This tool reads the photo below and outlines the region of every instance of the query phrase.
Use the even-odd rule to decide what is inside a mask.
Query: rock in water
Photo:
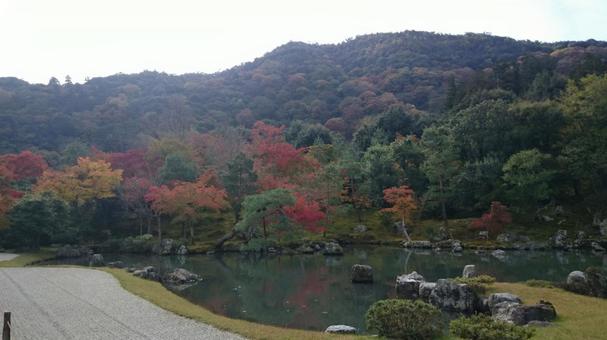
[[[452,244],[452,248],[451,251],[455,253],[459,253],[463,251],[463,248],[460,241],[456,240],[454,240]]]
[[[188,253],[188,248],[184,245],[180,245],[177,250],[176,253],[176,255],[187,255]]]
[[[324,255],[333,256],[338,256],[343,255],[343,248],[336,242],[327,242],[325,245],[325,249],[323,253]]]
[[[353,327],[345,325],[330,325],[325,331],[325,333],[346,334],[353,334],[357,333],[357,329]]]
[[[480,302],[478,295],[467,284],[457,284],[451,280],[443,279],[439,279],[436,284],[430,295],[429,300],[430,303],[442,310],[453,312],[457,312],[470,315],[476,311]]]
[[[412,273],[403,275],[397,276],[396,281],[396,293],[399,298],[411,299],[415,299],[419,297],[420,284],[425,281],[424,277],[416,272],[414,270]]]
[[[506,253],[505,251],[500,249],[495,249],[491,254],[498,259],[502,260],[506,258]]]
[[[372,283],[373,281],[373,270],[371,266],[367,265],[356,264],[352,266],[351,275],[351,279],[353,283]]]
[[[169,284],[178,285],[189,284],[198,282],[200,278],[197,274],[192,273],[185,269],[181,268],[177,268],[171,272],[164,275],[162,281]]]
[[[466,265],[463,270],[462,275],[463,278],[470,278],[478,276],[475,265]]]
[[[103,256],[100,254],[94,254],[90,257],[89,262],[89,266],[103,266],[105,265]]]
[[[556,234],[553,236],[552,241],[553,247],[559,249],[564,249],[567,247],[568,243],[568,239],[567,230],[558,230]]]

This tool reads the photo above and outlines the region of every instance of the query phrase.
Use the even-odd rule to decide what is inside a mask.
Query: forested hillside
[[[540,209],[564,205],[584,212],[585,220],[566,223],[601,224],[607,184],[607,43],[595,41],[547,43],[522,41],[482,34],[448,35],[411,31],[360,36],[336,45],[314,45],[291,42],[253,61],[216,74],[169,75],[155,72],[94,78],[81,85],[52,78],[47,85],[29,83],[13,78],[0,78],[0,158],[0,214],[7,242],[28,239],[40,242],[104,239],[131,228],[159,232],[165,227],[180,230],[183,238],[195,239],[195,230],[209,223],[209,213],[234,214],[234,230],[247,240],[329,230],[335,222],[333,215],[380,210],[407,225],[426,218],[474,217],[491,208],[487,223],[474,223],[471,228],[490,229],[493,237],[499,228],[490,222],[492,210],[506,207],[517,216],[533,214]],[[38,213],[40,224],[25,223]]]

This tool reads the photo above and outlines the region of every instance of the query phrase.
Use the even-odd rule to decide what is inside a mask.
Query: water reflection
[[[465,264],[475,264],[480,272],[494,276],[501,281],[520,281],[533,278],[555,281],[563,280],[570,271],[591,266],[606,266],[605,256],[578,252],[538,252],[526,251],[508,252],[504,258],[498,259],[487,253],[478,255],[471,252],[466,252],[457,256],[448,252],[414,251],[397,248],[347,248],[344,257],[326,257],[320,254],[291,256],[264,256],[257,254],[217,254],[209,256],[163,257],[107,255],[106,260],[121,260],[130,266],[155,265],[162,271],[183,267],[202,276],[205,281],[177,293],[218,313],[233,317],[288,327],[321,330],[332,324],[348,324],[364,330],[364,315],[369,306],[377,300],[394,296],[394,282],[397,275],[415,270],[425,276],[427,280],[459,276]],[[372,265],[374,269],[375,284],[351,284],[350,279],[350,267],[356,263]]]

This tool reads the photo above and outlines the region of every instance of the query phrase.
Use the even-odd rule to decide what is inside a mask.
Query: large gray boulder
[[[442,310],[453,312],[457,312],[465,314],[471,314],[477,311],[480,301],[478,296],[471,287],[465,284],[458,284],[451,280],[445,279],[439,279],[431,293],[428,301],[433,305]]]
[[[89,259],[89,266],[96,266],[94,267],[104,266],[105,264],[103,256],[100,254],[93,254]]]
[[[327,242],[325,245],[325,250],[324,248],[323,254],[329,256],[339,256],[343,255],[343,248],[336,242]]]
[[[478,276],[475,265],[466,265],[463,270],[462,275],[463,278],[470,278]]]
[[[531,305],[525,305],[515,302],[505,301],[495,305],[492,311],[492,318],[495,320],[511,323],[517,325],[525,325],[531,322],[548,322],[553,321],[556,317],[556,311],[553,305],[549,302],[541,301],[537,304]]]
[[[419,297],[420,284],[425,281],[424,277],[416,272],[414,271],[408,274],[397,276],[396,281],[396,293],[399,298],[410,299],[415,299]]]
[[[200,278],[198,275],[188,271],[188,270],[181,268],[177,268],[174,270],[164,275],[162,279],[163,282],[174,285],[179,285],[190,284],[198,282]]]
[[[451,251],[455,253],[459,253],[463,251],[463,247],[460,241],[458,240],[454,240],[452,244],[452,246]]]
[[[513,294],[509,293],[496,293],[489,295],[487,299],[488,308],[491,310],[497,305],[503,302],[508,302],[513,303],[522,304],[522,300],[517,296]]]
[[[133,275],[141,278],[150,280],[154,281],[158,281],[160,280],[160,276],[159,275],[156,271],[155,267],[151,266],[148,266],[141,269],[133,271]]]
[[[581,271],[573,271],[567,276],[565,288],[570,291],[581,294],[585,294],[585,295],[589,294],[589,285],[588,280],[585,273]]]
[[[354,283],[373,283],[373,270],[371,266],[367,265],[356,264],[352,266],[351,273],[351,281]]]
[[[429,299],[433,289],[436,287],[436,283],[432,282],[420,282],[419,287],[419,291],[418,295],[422,300],[427,302]]]
[[[500,260],[504,260],[506,257],[506,253],[505,251],[500,249],[496,249],[490,254],[494,257]]]
[[[175,255],[187,255],[188,253],[188,249],[186,245],[180,245],[177,249],[175,253],[177,254]]]
[[[344,334],[353,334],[357,333],[357,329],[353,327],[345,325],[330,325],[325,331],[325,333]]]

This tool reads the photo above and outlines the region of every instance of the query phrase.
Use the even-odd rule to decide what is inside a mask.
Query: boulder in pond
[[[330,325],[325,331],[325,333],[344,334],[353,334],[357,333],[357,329],[353,327],[345,325]]]
[[[490,254],[494,257],[498,259],[502,260],[506,258],[506,253],[505,251],[500,249],[496,249]]]
[[[198,282],[201,278],[196,274],[192,273],[185,269],[181,268],[176,268],[176,269],[168,273],[163,276],[162,281],[169,284],[177,285],[190,284]]]
[[[431,293],[429,298],[429,302],[436,307],[445,311],[462,313],[468,315],[473,313],[477,310],[480,300],[476,292],[472,288],[465,284],[458,284],[451,280],[445,279],[439,279]]]
[[[463,247],[460,241],[458,240],[454,240],[452,244],[452,246],[451,251],[455,253],[459,253],[463,251]]]
[[[478,276],[478,273],[475,266],[470,264],[471,265],[466,265],[463,270],[462,275],[463,278],[470,278]]]
[[[371,266],[367,265],[356,264],[352,266],[351,273],[351,281],[354,283],[373,283],[373,270]]]
[[[175,252],[177,256],[178,255],[187,255],[189,251],[186,245],[180,245]]]
[[[403,242],[403,247],[407,248],[426,249],[430,249],[432,248],[432,244],[430,241],[426,240],[413,240],[411,241],[407,241]]]
[[[325,244],[325,248],[323,252],[324,255],[331,256],[339,256],[343,255],[343,249],[339,244],[339,243],[332,241],[333,242],[328,242]]]
[[[555,248],[560,249],[564,249],[568,247],[568,235],[567,230],[560,229],[556,233],[552,238],[552,246]]]
[[[411,299],[415,299],[419,297],[419,291],[421,282],[424,282],[425,280],[423,276],[414,271],[408,274],[397,276],[396,281],[396,293],[399,298]]]
[[[104,266],[105,264],[103,256],[100,254],[93,254],[89,259],[89,266],[96,266],[96,267],[100,266]]]

